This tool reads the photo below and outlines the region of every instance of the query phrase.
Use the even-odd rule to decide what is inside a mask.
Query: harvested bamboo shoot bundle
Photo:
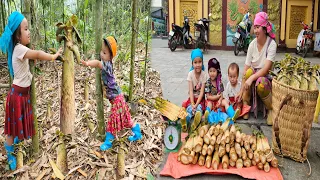
[[[235,143],[235,150],[239,158],[241,158],[242,153],[241,150],[242,152],[241,147],[239,143]]]
[[[245,149],[243,147],[241,150],[241,158],[244,160],[248,159],[247,158],[247,154]]]
[[[236,168],[238,169],[243,168],[243,160],[242,159],[238,159],[236,162]]]
[[[237,158],[238,160],[237,154],[234,147],[233,146],[230,150],[229,155],[231,160],[235,162],[236,162]]]
[[[267,162],[269,162],[273,159],[274,155],[269,145],[267,137],[265,137],[261,140],[263,141],[263,145],[264,151],[266,155]]]
[[[211,165],[214,170],[217,170],[219,165],[220,161],[218,154],[218,151],[215,151],[213,156]]]
[[[226,151],[225,146],[221,145],[219,147],[218,153],[219,151],[219,157],[221,157],[225,155],[226,153]]]
[[[215,145],[216,141],[216,136],[214,135],[213,134],[210,138],[210,143],[211,145]]]
[[[248,158],[251,160],[253,159],[254,154],[252,149],[249,149],[249,151],[247,153]]]
[[[208,145],[206,144],[204,144],[202,148],[202,154],[204,157],[207,153]]]
[[[211,137],[209,132],[207,132],[204,136],[203,140],[204,138],[204,143],[209,144],[210,144],[210,139]]]
[[[201,136],[196,136],[195,141],[194,139],[194,143],[195,147],[194,145],[194,150],[196,153],[201,152],[203,144],[203,138],[199,137]]]
[[[222,158],[222,168],[224,169],[228,169],[229,165],[229,160],[228,155],[225,154]]]
[[[266,162],[263,167],[264,171],[266,172],[270,172],[270,166],[268,162]]]
[[[278,166],[278,161],[276,157],[273,157],[272,161],[271,162],[271,166],[277,168]]]
[[[230,151],[230,144],[226,144],[225,148],[227,153],[231,152]]]
[[[246,159],[245,161],[244,159],[244,166],[247,167],[251,167],[251,160],[250,159]]]
[[[204,166],[205,162],[205,156],[201,154],[198,161],[198,165],[200,166]]]
[[[230,158],[229,163],[229,164],[231,167],[235,167],[236,166],[236,162],[231,160]]]
[[[202,126],[199,130],[199,134],[202,139],[206,133],[207,133],[209,129],[209,125],[206,125]]]
[[[205,164],[206,168],[210,168],[211,166],[212,160],[212,156],[208,155],[206,158],[206,160]]]
[[[209,145],[207,151],[207,153],[210,157],[212,155],[214,150],[214,146],[213,145]]]
[[[193,161],[195,154],[195,152],[193,150],[188,156],[189,163],[191,163]]]
[[[200,154],[201,153],[196,153],[193,159],[192,164],[195,164],[193,165],[197,164]]]

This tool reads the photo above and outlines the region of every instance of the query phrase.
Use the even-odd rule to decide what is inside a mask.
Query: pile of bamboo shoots
[[[284,59],[280,61],[276,61],[274,64],[274,71],[270,71],[270,74],[273,75],[276,80],[284,84],[289,85],[297,89],[308,90],[317,90],[318,88],[317,86],[320,82],[319,76],[319,72],[320,66],[318,65],[314,65],[312,66],[310,62],[306,61],[302,58],[292,57],[288,54],[286,54]]]
[[[270,165],[273,167],[278,167],[278,161],[274,155],[269,145],[266,137],[262,133],[257,131],[252,135],[247,135],[241,132],[240,128],[236,127],[234,124],[229,126],[230,119],[227,119],[223,124],[211,125],[205,125],[199,128],[197,132],[189,137],[185,144],[183,145],[178,154],[178,161],[185,165],[192,164],[198,164],[199,166],[203,166],[217,170],[221,163],[223,169],[228,169],[230,166],[238,168],[256,166],[261,170],[268,172],[270,171]]]

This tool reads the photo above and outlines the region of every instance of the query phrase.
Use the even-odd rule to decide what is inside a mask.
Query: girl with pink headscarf
[[[251,105],[251,111],[254,112],[255,117],[257,117],[258,109],[258,104],[261,104],[264,114],[264,118],[266,115],[266,110],[271,110],[271,79],[268,75],[269,70],[271,70],[273,61],[275,61],[277,46],[275,40],[275,33],[273,24],[269,22],[267,13],[263,12],[260,12],[256,14],[254,22],[254,33],[257,37],[250,43],[245,63],[244,71],[241,90],[239,94],[239,99],[243,99],[243,104]],[[249,118],[249,113],[244,116],[244,120]],[[269,117],[266,123],[271,124]],[[257,103],[262,100],[263,103]]]

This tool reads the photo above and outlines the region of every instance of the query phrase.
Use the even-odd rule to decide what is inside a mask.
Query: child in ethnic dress
[[[8,22],[3,33],[0,38],[0,51],[8,55],[8,66],[10,75],[13,79],[12,85],[7,95],[6,101],[5,118],[5,129],[6,141],[4,145],[7,153],[9,167],[12,171],[16,169],[16,158],[14,155],[14,148],[13,144],[18,142],[19,140],[31,138],[35,133],[33,122],[32,106],[30,100],[30,87],[33,77],[29,69],[29,59],[48,60],[54,61],[62,52],[61,47],[57,53],[53,55],[37,50],[32,50],[26,47],[30,42],[30,33],[27,20],[20,12],[14,11],[9,17]]]
[[[99,148],[104,151],[112,147],[112,142],[116,135],[116,133],[124,128],[131,128],[134,135],[129,137],[129,141],[134,141],[142,139],[141,131],[139,123],[134,126],[130,113],[128,106],[125,101],[124,97],[120,89],[115,80],[113,72],[113,66],[112,59],[116,56],[117,50],[117,43],[114,37],[108,36],[109,37],[103,38],[102,47],[100,54],[101,61],[98,60],[82,61],[83,65],[91,67],[96,67],[102,69],[102,77],[104,85],[106,89],[106,95],[112,105],[111,112],[109,119],[107,123],[106,134],[106,138],[104,143]]]
[[[191,53],[192,66],[188,74],[187,80],[188,82],[189,92],[189,96],[188,100],[184,101],[182,106],[185,107],[188,114],[186,118],[186,123],[189,124],[191,119],[193,115],[195,115],[194,120],[196,122],[200,122],[201,120],[203,110],[205,103],[204,93],[205,83],[207,78],[206,74],[204,70],[203,59],[203,54],[201,50],[199,49],[194,49]],[[183,123],[182,122],[182,126],[184,127],[187,125]]]
[[[206,82],[205,85],[206,101],[206,105],[205,118],[206,122],[211,111],[212,110],[214,110],[220,107],[223,97],[222,98],[222,93],[224,90],[223,84],[221,80],[221,73],[220,64],[216,58],[213,58],[208,61],[208,70],[209,78]]]

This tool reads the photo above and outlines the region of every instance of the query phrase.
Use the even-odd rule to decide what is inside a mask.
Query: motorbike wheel
[[[175,51],[176,47],[177,49],[177,45],[176,36],[172,37],[169,41],[169,47],[172,52]]]
[[[304,59],[307,55],[308,51],[309,48],[307,44],[306,43],[303,49],[302,56]]]
[[[240,51],[239,50],[238,44],[239,40],[238,39],[235,43],[234,48],[234,52],[235,56],[239,56],[238,55]]]

